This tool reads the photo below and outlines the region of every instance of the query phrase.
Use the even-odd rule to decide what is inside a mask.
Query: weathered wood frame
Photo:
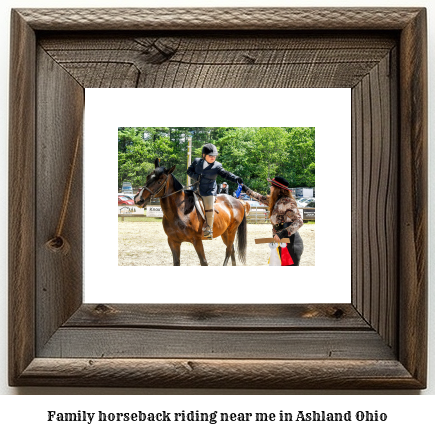
[[[371,9],[315,8],[311,9],[195,9],[103,10],[24,9],[12,11],[10,95],[10,179],[14,181],[14,195],[10,195],[9,252],[9,380],[11,385],[149,387],[181,387],[299,389],[422,388],[426,387],[427,351],[427,135],[426,9]],[[84,99],[84,84],[40,41],[61,39],[67,31],[72,39],[91,32],[110,33],[122,38],[134,32],[159,32],[164,35],[201,37],[211,31],[225,35],[242,31],[293,37],[296,32],[326,32],[330,35],[380,33],[397,41],[385,59],[372,66],[352,88],[353,135],[352,182],[352,303],[348,305],[82,305],[82,220],[81,209],[82,201],[81,164],[73,185],[65,233],[72,246],[69,255],[51,253],[43,247],[56,227],[75,140],[81,134]],[[324,85],[314,62],[310,63],[314,85]],[[341,78],[331,74],[339,88]],[[255,59],[247,55],[246,62],[255,63]],[[157,51],[165,57],[165,46]]]

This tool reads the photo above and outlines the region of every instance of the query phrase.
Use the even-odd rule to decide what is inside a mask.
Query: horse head
[[[136,206],[143,208],[149,203],[152,198],[158,198],[164,195],[165,191],[167,187],[169,176],[175,170],[176,166],[173,166],[171,169],[167,170],[164,166],[160,166],[158,158],[155,162],[155,167],[154,171],[150,173],[147,177],[145,186],[141,188],[138,194],[135,195],[134,200]]]

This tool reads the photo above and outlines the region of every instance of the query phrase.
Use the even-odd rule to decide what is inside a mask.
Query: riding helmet
[[[213,156],[218,156],[218,151],[215,145],[208,143],[209,144],[205,144],[202,149],[202,154]]]

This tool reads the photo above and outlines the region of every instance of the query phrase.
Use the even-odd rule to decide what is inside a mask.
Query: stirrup
[[[203,226],[202,230],[203,232],[203,236],[207,239],[213,239],[213,232],[212,228],[208,225],[204,226]]]

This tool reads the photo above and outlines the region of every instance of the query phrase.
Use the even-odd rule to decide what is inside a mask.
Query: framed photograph
[[[229,89],[98,89],[85,89],[86,103],[84,145],[84,234],[100,234],[98,243],[91,237],[84,237],[84,303],[196,303],[350,303],[351,294],[351,89]],[[188,139],[192,140],[192,162],[206,143],[212,141],[219,147],[218,160],[226,171],[240,175],[248,187],[266,194],[271,186],[267,180],[279,175],[309,188],[294,190],[295,199],[302,199],[302,195],[315,194],[320,212],[317,224],[301,215],[299,233],[303,243],[303,251],[298,268],[292,271],[291,284],[269,287],[270,272],[259,269],[214,269],[222,266],[226,257],[226,246],[219,232],[219,219],[231,215],[219,202],[229,196],[219,197],[216,207],[217,231],[212,242],[202,241],[205,257],[212,269],[200,267],[200,260],[190,237],[180,245],[180,267],[173,267],[173,257],[162,222],[161,200],[154,200],[143,209],[130,204],[133,214],[120,214],[119,221],[101,216],[115,215],[114,191],[128,181],[133,185],[132,193],[139,192],[154,169],[155,159],[160,158],[160,166],[174,167],[175,180],[187,185]],[[256,241],[273,236],[267,206],[244,196],[245,216],[241,231],[233,232],[236,264],[252,267],[267,266],[276,247]],[[184,209],[191,210],[189,220],[194,226],[203,216],[193,205],[193,193],[187,189],[177,193],[169,187],[167,193],[169,232],[181,223],[171,218],[174,209],[185,217]],[[145,119],[148,125],[184,124],[195,121],[202,125],[211,119],[220,127],[117,127],[117,125],[141,125]],[[157,292],[162,274],[178,283]],[[330,228],[336,226],[338,212],[340,220],[339,235],[330,243]],[[234,291],[233,286],[220,284],[222,279],[243,284],[247,289]],[[340,257],[340,275],[330,266],[330,256]],[[276,280],[288,279],[287,269],[279,268],[274,271]],[[244,263],[239,259],[240,239],[245,240],[245,254]],[[233,198],[238,185],[230,181],[228,193]],[[322,283],[326,278],[335,283],[325,292]],[[207,281],[207,290],[200,284],[192,285],[192,272],[197,282]],[[189,110],[180,110],[180,104],[168,104],[168,100],[179,102]],[[260,127],[234,127],[228,125],[264,125]],[[300,202],[298,213],[308,211]],[[146,276],[145,281],[135,279],[139,273]],[[337,170],[331,170],[331,154]],[[322,212],[332,206],[334,212]]]
[[[10,182],[16,193],[9,200],[9,381],[11,386],[73,386],[270,389],[421,389],[427,386],[427,79],[426,12],[425,8],[279,8],[256,9],[17,9],[11,15],[10,133]],[[129,88],[145,91],[185,89],[281,89],[284,96],[288,89],[345,89],[350,91],[350,213],[343,223],[337,214],[337,227],[350,227],[350,254],[331,256],[328,266],[337,274],[349,274],[348,291],[350,302],[294,302],[276,299],[213,301],[165,297],[160,301],[144,299],[138,302],[87,301],[84,292],[87,269],[99,260],[98,245],[103,250],[102,234],[85,228],[84,194],[87,190],[85,133],[93,122],[85,117],[85,92],[98,88]],[[165,276],[166,267],[157,267],[154,290],[162,293],[177,284],[177,276]],[[243,279],[230,277],[231,270],[255,269],[227,267],[223,285],[239,293],[250,292]],[[326,294],[335,283],[333,276],[314,283]],[[145,283],[148,277],[141,266],[134,278]],[[106,187],[104,176],[95,190],[95,200]],[[109,282],[100,291],[116,292],[118,288]],[[89,243],[96,249],[90,257],[84,246]],[[101,155],[112,145],[101,141]],[[270,294],[277,283],[270,272]],[[329,242],[333,243],[337,228],[333,226]],[[216,278],[222,267],[210,271]],[[331,170],[338,170],[331,156]],[[142,103],[153,106],[152,97]],[[188,109],[180,102],[180,112]],[[104,130],[114,127],[109,121]]]

